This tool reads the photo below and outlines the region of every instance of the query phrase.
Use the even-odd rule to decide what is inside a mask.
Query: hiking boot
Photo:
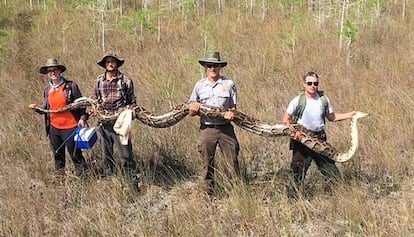
[[[55,169],[54,175],[58,177],[62,177],[65,176],[65,168],[61,168],[56,170]]]
[[[75,164],[75,175],[80,178],[86,178],[89,172],[87,171],[89,170],[86,164],[87,163],[83,163],[79,164]]]
[[[287,191],[286,189],[288,199],[293,200],[295,201],[299,199],[299,194],[297,188],[295,187],[289,186],[291,187],[287,187]]]
[[[211,182],[204,180],[201,185],[201,187],[202,191],[208,195],[209,196],[213,196],[214,194],[214,186]]]
[[[133,192],[137,193],[141,192],[141,186],[142,186],[140,174],[134,174],[136,175],[131,175],[126,179],[128,179],[127,181],[130,187]]]

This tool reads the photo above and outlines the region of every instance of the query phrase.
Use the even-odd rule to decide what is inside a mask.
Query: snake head
[[[359,111],[355,111],[357,112],[353,115],[353,119],[357,119],[369,116],[369,115],[370,114]]]

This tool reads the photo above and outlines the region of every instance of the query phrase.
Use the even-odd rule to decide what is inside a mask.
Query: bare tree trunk
[[[262,0],[262,20],[263,22],[267,14],[268,8],[268,4],[267,0]]]
[[[221,11],[221,0],[217,0],[217,13],[218,15]]]
[[[61,29],[62,35],[62,54],[64,55],[66,52],[66,41],[65,34],[67,29],[69,29],[72,23],[73,22],[69,22],[65,21],[62,27],[62,31]]]
[[[407,2],[407,0],[403,0],[402,15],[403,18],[407,17],[406,16],[407,6],[406,8]]]
[[[319,28],[322,28],[324,26],[325,20],[325,7],[324,7],[322,2],[321,1],[323,0],[319,0],[318,3],[318,20]]]
[[[106,29],[105,17],[104,8],[102,8],[101,13],[101,42],[102,51],[104,52],[106,51],[105,46],[105,27]]]
[[[205,18],[205,14],[206,10],[204,9],[206,9],[205,4],[205,0],[202,0],[202,14],[203,20]]]
[[[339,40],[338,51],[339,55],[340,55],[342,47],[343,41],[343,36],[344,24],[346,16],[346,13],[349,2],[349,0],[343,0],[342,5],[341,15],[340,20]]]
[[[144,27],[143,22],[141,19],[140,26],[140,31],[141,45],[145,44],[144,43]],[[147,0],[142,0],[142,10],[145,11],[148,9],[148,5]]]
[[[207,46],[208,44],[207,39],[207,35],[204,35],[204,52],[208,51],[207,50]]]
[[[312,14],[313,11],[315,6],[314,0],[308,0],[308,14]]]
[[[157,40],[158,44],[160,43],[161,39],[161,14],[158,14],[157,17],[157,27],[158,31]],[[159,13],[161,13],[162,9],[161,8],[160,0],[158,2],[159,11],[158,9]]]
[[[350,39],[347,43],[347,50],[346,61],[346,65],[348,66],[350,65],[351,55],[351,47],[352,43]]]
[[[123,14],[123,0],[119,0],[119,6],[120,16],[122,20]]]

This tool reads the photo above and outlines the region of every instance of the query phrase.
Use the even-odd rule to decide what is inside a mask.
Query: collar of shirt
[[[203,84],[206,85],[210,85],[208,86],[214,87],[219,84],[223,84],[223,81],[221,75],[218,80],[213,84],[210,82],[209,78],[206,77]]]
[[[121,78],[122,75],[120,71],[117,71],[115,75],[116,76],[114,76],[110,78],[107,78],[111,75],[107,72],[104,74],[104,79],[109,81],[113,81],[112,80]]]

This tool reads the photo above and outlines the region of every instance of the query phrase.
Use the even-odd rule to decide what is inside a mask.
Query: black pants
[[[339,170],[336,166],[334,161],[311,150],[300,142],[293,140],[291,140],[292,157],[291,166],[292,177],[295,184],[300,185],[304,180],[307,172],[310,166],[312,161],[316,161],[315,162],[322,174],[333,179],[333,180],[337,180],[341,178],[341,175]],[[325,132],[321,132],[313,135],[322,140],[326,141],[326,136]]]
[[[112,173],[116,172],[116,160],[114,154],[114,145],[116,145],[120,153],[120,155],[123,161],[123,172],[129,176],[138,174],[138,170],[136,161],[133,153],[131,139],[129,139],[127,145],[122,145],[120,141],[119,135],[113,130],[114,122],[107,122],[109,123],[104,123],[100,125],[100,132],[102,144],[102,156],[103,154],[105,168],[109,170]]]
[[[76,146],[73,136],[68,140],[65,145],[61,146],[71,134],[72,135],[76,128],[68,129],[59,129],[51,126],[49,132],[49,137],[54,156],[55,166],[56,172],[59,174],[64,174],[65,166],[66,162],[65,155],[66,147],[69,154],[74,164],[78,176],[86,167],[86,162],[81,150],[76,148]]]

